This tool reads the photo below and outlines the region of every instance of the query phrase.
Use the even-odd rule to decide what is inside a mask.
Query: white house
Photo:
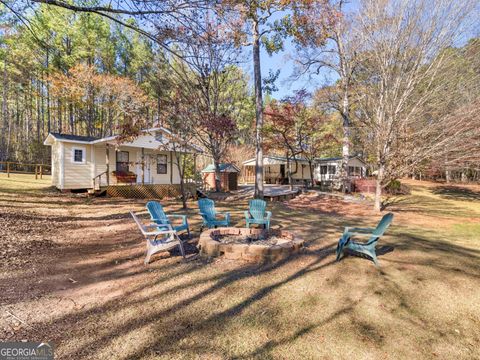
[[[340,173],[342,157],[337,157],[335,158],[320,158],[316,160],[316,166],[314,172],[314,177],[315,181],[322,182],[329,182],[339,177]],[[348,161],[348,176],[351,178],[362,178],[366,177],[367,173],[367,165],[362,159],[357,156],[351,156]]]
[[[271,155],[263,157],[264,169],[264,181],[268,184],[283,184],[288,182],[287,175],[287,159],[284,157]],[[302,184],[306,181],[310,181],[310,169],[308,161],[300,158],[301,159],[297,159],[297,166],[294,160],[290,159],[290,163],[289,165],[292,172],[292,181],[297,184]],[[246,183],[255,181],[255,158],[243,162],[242,177],[242,181]]]
[[[287,161],[285,157],[269,155],[271,156],[264,156],[264,181],[268,184],[284,184],[288,182],[287,175]],[[313,163],[314,182],[328,182],[332,181],[339,176],[342,158],[321,158],[315,159]],[[297,160],[298,168],[295,168],[295,163],[292,159],[290,162],[290,167],[294,173],[292,177],[294,184],[302,184],[311,181],[309,164],[307,160],[301,158]],[[354,156],[349,158],[348,165],[348,175],[352,178],[361,178],[366,177],[367,171],[367,165],[361,158]],[[249,183],[255,181],[255,159],[250,159],[243,162],[242,175],[242,182]]]
[[[182,142],[174,137],[171,132],[164,128],[159,127],[142,131],[141,135],[131,141],[119,142],[118,136],[113,136],[101,138],[54,133],[50,133],[43,144],[52,147],[52,185],[61,190],[90,189],[101,186],[129,184],[180,184],[180,177],[174,159],[172,144],[175,140],[177,144]],[[199,148],[193,145],[189,145],[185,152],[202,152]]]

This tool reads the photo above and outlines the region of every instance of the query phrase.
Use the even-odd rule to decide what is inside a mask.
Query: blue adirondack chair
[[[230,226],[230,216],[229,212],[225,213],[216,212],[215,207],[214,201],[210,199],[206,198],[198,199],[198,205],[200,212],[201,217],[202,215],[203,221],[202,228],[206,227],[210,228],[220,226]],[[217,218],[218,215],[223,216],[223,219]]]
[[[342,254],[346,248],[355,252],[365,254],[371,257],[376,266],[379,266],[376,254],[375,246],[380,238],[385,232],[390,225],[393,219],[393,213],[388,213],[381,219],[376,228],[354,228],[346,227],[343,234],[338,243],[336,251],[336,260],[339,261]],[[363,236],[370,237],[366,243],[357,242],[352,240],[352,236]]]
[[[159,202],[155,201],[149,201],[146,206],[149,213],[152,221],[159,225],[159,228],[168,228],[170,225],[177,233],[183,231],[187,231],[188,236],[190,236],[189,226],[186,215],[167,215],[164,211],[162,206]],[[182,223],[178,225],[172,225],[170,219],[177,218],[182,219]]]
[[[249,228],[251,224],[255,224],[264,225],[267,230],[269,229],[270,225],[270,221],[272,214],[270,211],[266,211],[266,201],[259,199],[254,199],[249,201],[249,210],[245,211],[246,227]]]

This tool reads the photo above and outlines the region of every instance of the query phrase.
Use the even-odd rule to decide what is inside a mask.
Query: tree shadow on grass
[[[347,257],[349,256],[361,258],[369,261],[373,263],[373,259],[369,256],[365,254],[353,251],[353,250],[348,249],[344,249],[344,256],[339,260],[342,261]],[[381,267],[381,263],[380,261],[382,256],[394,251],[394,246],[386,245],[379,247],[376,248],[376,252],[377,258],[379,258],[380,267]]]
[[[395,198],[386,204],[385,210],[387,210],[399,213],[407,213],[418,214],[426,216],[439,216],[457,218],[468,218],[472,216],[472,212],[464,207],[450,203],[450,202],[436,198],[426,196],[414,195],[416,196],[401,197]]]
[[[465,187],[453,186],[440,186],[435,188],[432,192],[437,195],[439,195],[443,198],[454,200],[471,201],[480,201],[480,192],[474,191],[470,189]]]
[[[271,265],[261,267],[249,265],[237,266],[233,269],[217,269],[216,264],[197,261],[182,263],[179,258],[156,261],[147,269],[140,265],[144,245],[137,233],[131,234],[132,230],[125,230],[122,245],[133,248],[134,252],[120,255],[118,264],[112,260],[99,260],[95,265],[78,263],[81,258],[91,256],[96,253],[118,255],[118,249],[114,241],[105,242],[93,247],[89,244],[73,244],[64,255],[60,269],[63,273],[68,265],[72,273],[87,271],[90,275],[85,285],[138,276],[139,281],[125,289],[121,296],[58,317],[44,324],[33,324],[42,329],[41,335],[60,344],[75,338],[75,345],[63,351],[62,358],[91,358],[94,353],[111,352],[111,357],[121,358],[122,354],[113,355],[117,342],[132,333],[147,331],[143,336],[154,336],[153,341],[134,342],[134,352],[122,358],[138,359],[155,351],[160,354],[178,355],[179,349],[185,349],[185,342],[193,337],[210,338],[221,332],[228,331],[233,320],[243,316],[260,302],[268,300],[270,295],[308,274],[323,274],[335,264],[334,252],[335,240],[323,241],[324,237],[340,233],[345,222],[360,224],[364,219],[333,217],[324,217],[320,214],[289,211],[280,205],[276,206],[275,224],[302,230],[309,234],[309,240],[320,241],[320,247]],[[411,258],[404,256],[399,259],[386,255],[382,260],[386,270],[377,271],[369,264],[363,268],[360,263],[347,261],[338,264],[338,269],[333,275],[338,278],[351,271],[367,272],[366,276],[382,276],[394,267],[400,269],[408,264],[433,268],[443,275],[458,274],[466,276],[478,276],[479,251],[419,235],[401,235],[401,229],[396,230],[377,251],[388,255],[390,246],[398,252],[415,255]],[[291,336],[279,336],[248,352],[238,358],[268,358],[275,348],[293,341],[354,310],[355,304],[350,305],[333,311],[333,315],[321,322],[303,325]],[[212,306],[211,301],[228,301],[229,294],[242,290],[245,283],[254,284],[252,291],[234,295],[239,299],[225,308]],[[408,292],[398,284],[391,286],[403,303],[409,305]],[[355,326],[369,337],[375,338],[376,334],[368,324],[358,320]],[[415,327],[424,320],[418,313],[408,315],[408,319]],[[232,213],[241,214],[245,204],[241,203],[229,207]],[[131,260],[137,261],[130,267],[121,269],[118,265]],[[223,355],[228,351],[220,342],[216,353]],[[108,321],[108,327],[92,325],[92,318],[96,325]],[[417,259],[417,254],[427,254],[433,256]],[[26,279],[11,279],[12,283]],[[39,334],[32,334],[30,338],[37,338]],[[98,334],[92,338],[91,332]],[[125,311],[130,316],[124,317]]]

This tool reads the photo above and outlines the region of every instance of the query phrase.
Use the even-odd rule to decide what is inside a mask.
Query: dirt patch
[[[379,251],[380,269],[376,269],[369,260],[353,257],[335,263],[335,243],[346,225],[374,224],[379,217],[367,203],[345,201],[336,197],[326,197],[306,194],[284,203],[268,204],[273,213],[272,228],[299,233],[308,246],[299,254],[269,265],[260,266],[224,259],[204,259],[191,256],[185,263],[177,251],[155,255],[148,267],[143,265],[145,241],[129,216],[128,210],[144,211],[145,201],[102,198],[93,199],[61,194],[4,192],[0,191],[0,285],[0,341],[53,341],[58,359],[86,359],[259,358],[329,358],[348,353],[370,358],[478,358],[480,349],[478,305],[480,301],[478,287],[480,250],[476,240],[464,246],[465,239],[456,232],[445,234],[444,221],[456,222],[460,226],[468,222],[469,210],[461,201],[454,203],[456,216],[438,215],[438,205],[443,198],[429,189],[430,202],[411,202],[400,204],[393,224],[379,246],[393,246],[394,252]],[[234,227],[245,227],[243,212],[247,207],[247,201],[217,201],[219,211],[230,211]],[[201,221],[195,203],[190,201],[187,213],[194,240],[198,237]],[[169,213],[183,213],[178,202],[163,202]]]

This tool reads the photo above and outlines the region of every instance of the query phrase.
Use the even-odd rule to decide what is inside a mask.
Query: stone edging
[[[209,229],[201,233],[197,247],[199,248],[201,256],[210,257],[214,257],[222,255],[227,259],[261,263],[274,262],[286,258],[292,254],[298,252],[303,249],[304,241],[294,236],[291,232],[283,230],[269,230],[275,235],[281,237],[286,238],[286,241],[280,244],[274,245],[238,244],[223,244],[213,239],[211,235],[258,235],[265,231],[264,229],[248,228],[239,228],[230,227],[226,228]]]

